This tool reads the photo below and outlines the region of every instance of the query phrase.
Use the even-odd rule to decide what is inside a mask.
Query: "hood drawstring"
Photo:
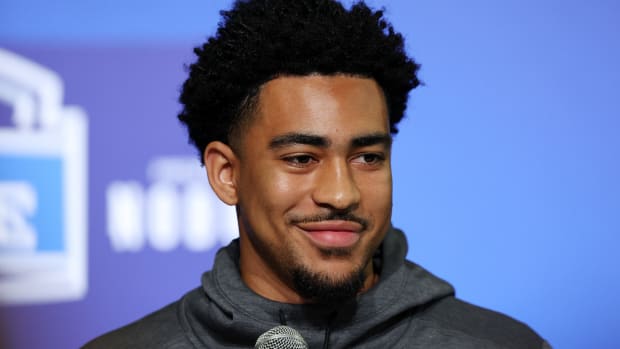
[[[325,332],[323,348],[324,349],[329,349],[329,342],[331,333],[331,329],[333,321],[336,317],[337,316],[337,312],[335,311],[329,316]]]
[[[328,325],[325,331],[325,335],[324,340],[323,349],[329,349],[329,339],[331,332],[331,325]]]
[[[325,330],[323,349],[329,349],[329,342],[331,333],[331,329],[333,321],[336,317],[337,316],[337,312],[333,312],[329,316]],[[279,317],[280,325],[286,326],[287,324],[285,312],[284,313],[283,309],[279,309]]]
[[[286,326],[287,324],[285,314],[283,310],[284,309],[279,309],[279,315],[280,325]]]

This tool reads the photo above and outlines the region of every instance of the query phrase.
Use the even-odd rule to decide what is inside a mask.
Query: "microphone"
[[[260,335],[255,344],[255,349],[308,349],[308,345],[298,331],[288,326],[277,326]]]

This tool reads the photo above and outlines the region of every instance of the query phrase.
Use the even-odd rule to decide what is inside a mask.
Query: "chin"
[[[361,290],[364,284],[366,277],[364,267],[352,266],[350,262],[346,262],[347,265],[342,272],[336,271],[341,268],[331,265],[328,272],[315,271],[305,267],[294,267],[291,272],[294,287],[297,293],[305,299],[312,303],[327,304],[334,304],[349,300],[355,297]]]

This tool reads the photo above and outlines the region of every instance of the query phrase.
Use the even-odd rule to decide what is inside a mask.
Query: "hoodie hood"
[[[374,336],[383,333],[390,324],[398,322],[425,306],[440,299],[454,295],[454,289],[447,283],[405,259],[407,252],[407,243],[404,235],[399,229],[391,229],[386,235],[376,259],[380,272],[380,280],[371,289],[352,300],[336,307],[312,304],[287,304],[269,300],[255,293],[245,285],[241,278],[238,265],[239,255],[238,239],[218,252],[212,270],[203,274],[202,288],[195,290],[204,294],[197,297],[185,297],[179,310],[181,321],[189,332],[196,336],[191,340],[208,347],[215,343],[205,343],[200,339],[217,338],[219,347],[225,344],[231,347],[253,347],[258,336],[276,326],[284,324],[298,330],[311,348],[349,347],[365,343]]]

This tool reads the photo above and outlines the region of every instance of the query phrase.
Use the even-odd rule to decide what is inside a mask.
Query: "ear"
[[[215,141],[208,144],[204,151],[203,158],[207,173],[209,182],[212,188],[221,201],[229,205],[236,205],[238,201],[236,179],[235,177],[238,170],[238,161],[237,157],[231,148],[227,145],[219,141]]]

